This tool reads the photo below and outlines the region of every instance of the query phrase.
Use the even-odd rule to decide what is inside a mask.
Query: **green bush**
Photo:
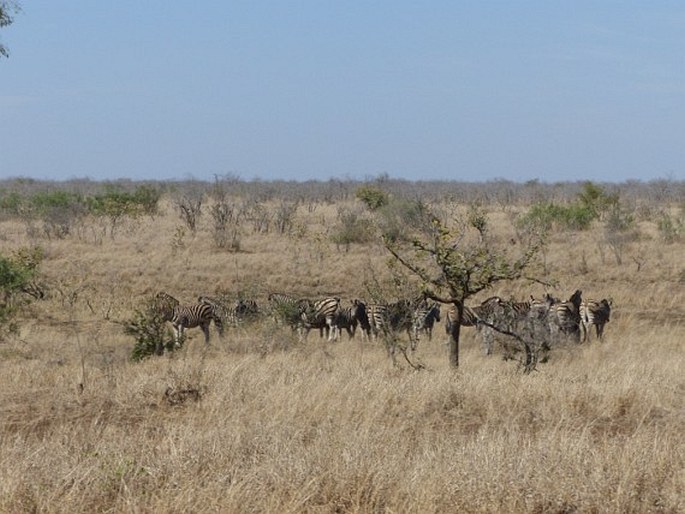
[[[574,230],[586,230],[590,228],[591,224],[597,217],[597,215],[593,208],[584,205],[572,204],[569,206],[562,208],[560,215],[561,224],[567,228]]]
[[[365,204],[370,211],[375,211],[383,207],[389,203],[389,195],[385,192],[377,188],[370,186],[362,186],[357,189],[355,196]]]
[[[153,214],[156,212],[159,195],[154,189],[144,186],[137,189],[134,193],[131,193],[110,187],[104,193],[88,197],[87,202],[90,212],[97,216],[117,217],[126,216],[136,217],[142,214]]]
[[[160,314],[153,300],[149,300],[147,304],[143,310],[136,310],[132,318],[124,322],[124,333],[135,338],[136,342],[131,352],[130,357],[132,361],[140,361],[153,355],[162,355],[165,350],[170,351],[174,351],[177,347],[166,322]]]
[[[9,218],[17,216],[20,214],[25,202],[24,198],[19,193],[2,191],[0,194],[0,211],[5,218]]]
[[[592,212],[595,218],[602,218],[607,211],[613,207],[617,206],[619,202],[619,198],[617,194],[608,194],[599,186],[589,181],[583,184],[583,189],[578,195],[578,203],[588,211]]]
[[[579,204],[573,204],[566,206],[559,205],[552,202],[535,204],[531,208],[519,221],[519,226],[534,226],[547,231],[554,229],[552,228],[561,229],[584,230],[588,229],[597,216],[591,207]]]
[[[683,233],[685,233],[685,224],[682,219],[675,219],[665,212],[658,221],[657,226],[659,232],[663,240],[667,243],[671,243],[679,241]]]
[[[13,320],[23,307],[31,301],[31,297],[38,296],[34,293],[37,289],[34,282],[38,273],[38,268],[43,257],[43,250],[35,246],[35,248],[22,248],[9,258],[0,254],[0,328],[0,337],[2,337],[2,331],[16,332],[17,327]]]

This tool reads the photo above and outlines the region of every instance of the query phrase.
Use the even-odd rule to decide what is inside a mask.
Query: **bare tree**
[[[459,352],[460,330],[466,299],[500,281],[520,279],[542,246],[541,238],[533,238],[527,244],[496,249],[491,239],[487,236],[485,216],[470,217],[466,222],[458,220],[451,228],[423,206],[426,216],[423,230],[416,232],[412,244],[403,244],[397,239],[384,236],[384,244],[393,257],[422,281],[425,296],[439,302],[454,305],[457,315],[451,326],[449,338],[449,364],[456,368],[459,364]],[[515,250],[519,255],[512,255]]]

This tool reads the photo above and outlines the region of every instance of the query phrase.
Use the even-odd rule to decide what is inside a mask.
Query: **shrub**
[[[136,310],[132,318],[124,322],[124,331],[126,335],[134,336],[136,342],[130,354],[130,359],[137,362],[153,355],[163,355],[165,348],[168,352],[176,349],[175,342],[167,325],[156,308],[153,300],[149,300],[147,304],[143,310]]]
[[[594,218],[601,218],[612,206],[616,206],[619,202],[619,198],[617,194],[611,195],[607,193],[599,186],[589,181],[583,184],[583,189],[578,195],[578,201],[580,205],[593,214]]]
[[[8,192],[2,191],[0,194],[0,212],[4,218],[9,218],[19,216],[26,200],[17,192]]]
[[[348,247],[352,243],[363,244],[371,242],[374,238],[374,231],[372,221],[359,215],[359,213],[349,209],[341,208],[338,213],[338,223],[330,239],[336,244]]]
[[[26,209],[29,218],[42,220],[44,233],[49,238],[54,237],[61,239],[69,235],[72,231],[74,223],[84,216],[87,210],[84,198],[78,194],[65,191],[37,192],[28,199]]]
[[[2,337],[2,329],[12,332],[16,331],[17,327],[13,320],[22,307],[29,303],[31,298],[42,295],[42,291],[37,288],[34,281],[38,273],[38,268],[43,258],[43,252],[40,247],[24,248],[19,250],[11,257],[0,255],[0,328],[0,337]]]
[[[538,227],[544,231],[548,231],[554,228],[559,229],[585,230],[589,228],[592,222],[597,217],[593,209],[587,206],[579,204],[573,204],[566,206],[559,205],[552,202],[535,204],[531,208],[519,221],[519,227]]]
[[[389,241],[401,241],[410,242],[413,238],[416,231],[422,231],[428,229],[430,222],[426,205],[420,201],[401,198],[393,198],[390,202],[378,211],[379,223],[382,233]]]
[[[685,224],[682,219],[673,218],[668,213],[664,213],[657,222],[657,228],[663,240],[667,243],[672,243],[677,242],[685,231]]]
[[[355,196],[365,204],[370,211],[375,211],[383,207],[389,203],[389,197],[387,193],[377,188],[370,186],[362,186],[356,190]]]

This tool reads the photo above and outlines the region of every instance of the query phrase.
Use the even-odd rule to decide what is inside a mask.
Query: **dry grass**
[[[115,322],[127,318],[145,295],[162,288],[188,301],[201,293],[248,291],[259,296],[272,289],[311,295],[337,293],[346,298],[364,295],[363,281],[370,269],[383,270],[386,255],[378,244],[340,251],[326,239],[338,207],[320,204],[314,212],[298,211],[299,236],[244,234],[241,254],[213,250],[208,226],[174,247],[175,228],[181,223],[169,207],[162,217],[132,223],[115,239],[38,241],[47,250],[43,269],[56,294],[35,305],[18,338],[0,344],[3,385],[0,401],[0,512],[681,512],[685,511],[685,351],[685,293],[683,285],[683,244],[661,245],[650,226],[640,227],[644,238],[627,247],[623,266],[601,262],[600,231],[554,236],[546,255],[547,275],[559,279],[558,296],[567,296],[577,287],[592,297],[612,296],[616,305],[604,340],[558,351],[532,375],[523,375],[512,362],[482,356],[472,334],[466,331],[459,372],[448,369],[441,325],[433,342],[422,342],[416,357],[427,368],[420,372],[393,366],[381,346],[357,340],[326,344],[314,334],[300,344],[286,331],[273,332],[268,322],[234,330],[205,349],[200,332],[191,329],[189,344],[179,353],[134,364],[127,360],[133,343]],[[33,243],[18,222],[0,224],[7,249]],[[539,286],[512,283],[487,293],[522,296],[540,292]],[[493,211],[494,224],[505,231],[508,217]],[[644,263],[637,274],[634,255]]]

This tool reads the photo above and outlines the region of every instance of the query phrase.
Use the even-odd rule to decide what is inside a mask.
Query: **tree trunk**
[[[451,325],[450,329],[448,347],[449,345],[449,365],[456,368],[459,366],[459,347],[461,323],[463,315],[463,302],[453,302],[456,309],[456,317]]]

